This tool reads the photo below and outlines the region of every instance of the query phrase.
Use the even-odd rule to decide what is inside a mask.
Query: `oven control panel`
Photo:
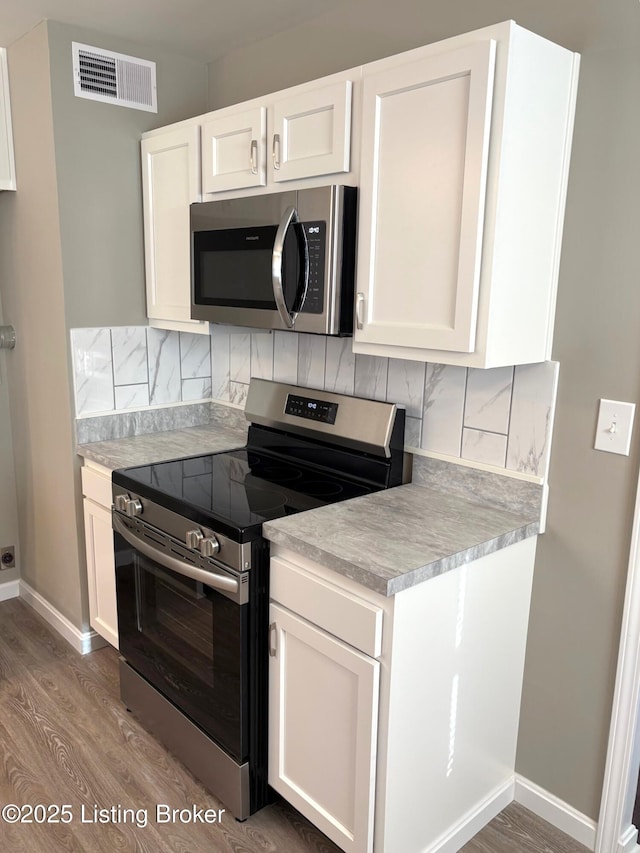
[[[332,402],[296,395],[288,394],[285,409],[286,414],[321,422],[328,424],[335,424],[339,403]]]

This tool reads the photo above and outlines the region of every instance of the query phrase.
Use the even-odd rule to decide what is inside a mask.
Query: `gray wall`
[[[65,294],[65,311],[68,328],[146,323],[140,159],[140,137],[144,131],[203,113],[206,105],[207,78],[205,65],[187,58],[168,56],[133,43],[52,21],[48,23],[55,149]],[[72,41],[155,61],[157,66],[158,114],[75,97],[73,92]]]
[[[636,107],[640,88],[640,4],[626,0],[523,0],[517,3],[500,0],[430,0],[360,0],[297,28],[238,50],[209,66],[210,109],[265,93],[448,36],[514,17],[520,24],[583,55],[566,220],[553,357],[561,362],[559,396],[550,476],[551,492],[547,533],[540,539],[535,576],[518,753],[518,771],[595,820],[598,815],[612,699],[638,462],[639,432],[636,427],[630,459],[592,450],[597,402],[600,397],[637,401],[640,388],[640,203],[640,172],[637,141],[640,137],[640,113]]]
[[[20,340],[7,363],[17,488],[18,515],[21,538],[21,576],[79,628],[86,616],[79,572],[79,549],[74,510],[73,448],[67,361],[67,339],[64,315],[64,298],[49,75],[49,56],[46,25],[42,24],[8,49],[18,193],[3,193],[0,199],[0,289],[6,321],[14,325]]]
[[[139,139],[141,131],[203,112],[206,105],[206,65],[152,53],[136,45],[53,22],[43,22],[8,49],[18,190],[0,197],[0,290],[6,321],[15,325],[20,341],[7,367],[16,472],[23,579],[78,628],[87,628],[88,614],[78,458],[74,448],[72,388],[69,340],[70,327],[141,322],[145,320]],[[71,59],[72,40],[158,61],[159,113],[155,114],[74,98]]]

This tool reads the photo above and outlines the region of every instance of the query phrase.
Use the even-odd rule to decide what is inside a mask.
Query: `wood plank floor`
[[[172,809],[223,808],[208,792],[126,712],[119,699],[117,653],[109,647],[81,657],[28,606],[16,599],[0,603],[0,806],[70,805],[70,809],[56,815],[59,823],[38,823],[45,815],[34,809],[31,823],[9,823],[0,819],[0,850],[15,853],[53,853],[72,850],[81,853],[128,851],[141,853],[339,853],[338,848],[282,800],[266,808],[241,824],[225,813],[219,824],[156,822],[156,804],[165,804]],[[585,849],[514,803],[462,849],[468,853],[585,853]],[[108,811],[95,814],[94,807]]]

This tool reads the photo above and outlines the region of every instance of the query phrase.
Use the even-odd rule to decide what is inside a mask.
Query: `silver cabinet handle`
[[[257,175],[258,173],[258,164],[257,160],[258,148],[258,144],[256,139],[252,139],[250,147],[250,160],[251,170],[252,174]]]
[[[277,626],[275,622],[272,622],[269,627],[269,655],[274,658],[277,654]]]
[[[303,288],[302,294],[296,301],[299,306],[298,312],[289,311],[284,297],[283,282],[283,264],[284,244],[287,232],[291,224],[299,223],[299,217],[294,206],[290,206],[285,211],[275,236],[272,258],[272,283],[274,297],[279,314],[286,327],[290,329],[294,326],[297,315],[304,304],[307,294],[309,279],[309,260],[308,245],[304,228],[299,229],[302,234],[304,253],[304,265]]]
[[[232,578],[189,565],[178,559],[162,552],[145,542],[127,527],[116,513],[112,513],[112,519],[113,529],[127,541],[135,550],[164,567],[176,573],[202,583],[221,592],[237,594],[239,589],[238,581]]]
[[[356,299],[356,323],[357,329],[363,329],[364,325],[364,318],[365,296],[363,292],[358,292]]]
[[[281,166],[280,159],[280,134],[276,133],[273,137],[272,154],[273,162],[273,166],[275,170],[279,170]]]

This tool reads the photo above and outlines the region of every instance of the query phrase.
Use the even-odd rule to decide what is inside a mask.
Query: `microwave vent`
[[[74,92],[76,96],[116,104],[122,106],[157,113],[156,66],[153,62],[73,42],[72,46],[73,54]]]

